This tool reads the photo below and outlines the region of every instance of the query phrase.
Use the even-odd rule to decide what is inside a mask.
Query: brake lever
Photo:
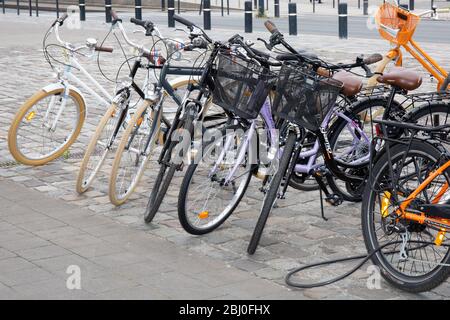
[[[258,38],[256,39],[264,43],[265,47],[270,51],[274,48],[265,40],[261,38]]]

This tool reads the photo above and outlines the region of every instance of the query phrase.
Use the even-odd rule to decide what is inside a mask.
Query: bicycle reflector
[[[209,211],[203,211],[199,213],[198,216],[199,219],[205,219],[209,217]]]
[[[437,246],[440,246],[442,243],[445,237],[445,233],[446,233],[444,230],[440,230],[437,235],[435,241],[434,241]]]
[[[26,117],[25,119],[28,121],[31,121],[33,119],[35,115],[35,111],[31,111]]]
[[[389,215],[389,211],[388,209],[390,201],[391,195],[391,193],[387,191],[384,191],[383,195],[381,197],[381,201],[380,205],[381,209],[381,214],[383,218],[385,218]]]

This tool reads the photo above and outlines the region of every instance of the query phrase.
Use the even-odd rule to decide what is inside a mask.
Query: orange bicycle
[[[382,275],[388,282],[401,289],[412,292],[421,292],[430,290],[444,282],[450,274],[450,244],[447,234],[450,230],[450,153],[443,145],[450,142],[450,124],[431,127],[408,123],[385,120],[375,120],[379,133],[374,142],[383,140],[385,147],[376,158],[375,163],[371,169],[364,193],[362,207],[362,230],[367,250],[374,253],[371,257],[372,262],[379,267]],[[389,128],[395,127],[409,133],[401,138],[393,139],[389,134]],[[450,95],[436,93],[423,96],[424,99],[449,99]]]
[[[405,9],[398,6],[397,3],[394,4],[387,2],[380,6],[375,16],[375,20],[380,34],[383,38],[391,42],[393,47],[384,57],[376,67],[375,74],[368,82],[368,88],[377,84],[377,76],[383,73],[385,69],[390,62],[394,61],[396,66],[401,66],[403,58],[402,48],[411,54],[437,81],[437,89],[443,91],[449,89],[450,81],[450,76],[446,70],[442,67],[412,39],[417,26],[422,16],[431,12],[427,11],[420,14],[415,14]],[[450,10],[447,8],[445,9],[433,9],[432,12],[446,12]]]

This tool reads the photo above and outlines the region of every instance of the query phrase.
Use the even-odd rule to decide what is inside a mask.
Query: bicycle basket
[[[375,22],[377,25],[380,35],[387,40],[400,45],[404,45],[411,39],[420,20],[420,17],[395,5],[389,3],[385,3],[380,6],[375,16]]]
[[[253,119],[257,117],[268,95],[270,88],[270,80],[272,77],[267,69],[258,65],[253,62],[245,60],[236,56],[232,56],[220,53],[217,60],[216,67],[216,72],[214,78],[213,103],[214,103],[240,117],[246,119]]]
[[[326,115],[334,105],[341,89],[343,85],[341,82],[331,78],[322,77],[313,71],[299,67],[284,64],[281,69],[277,81],[275,94],[272,111],[275,115],[312,131],[317,131]]]

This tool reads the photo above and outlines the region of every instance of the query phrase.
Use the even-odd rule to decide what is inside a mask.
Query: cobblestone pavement
[[[243,200],[235,212],[221,228],[210,234],[200,237],[191,236],[183,231],[177,219],[176,204],[179,184],[183,173],[177,174],[154,222],[150,225],[144,224],[142,216],[149,192],[146,176],[130,201],[120,207],[115,207],[109,203],[107,193],[107,171],[102,171],[100,177],[89,191],[80,196],[74,191],[75,181],[81,155],[104,109],[96,104],[92,97],[86,95],[89,108],[87,121],[78,140],[71,149],[71,155],[68,159],[55,161],[42,167],[29,167],[13,164],[7,146],[7,131],[13,115],[23,101],[41,87],[51,81],[51,73],[42,56],[40,41],[51,19],[43,17],[13,23],[14,17],[0,16],[0,29],[4,30],[0,44],[0,109],[2,116],[0,120],[0,177],[3,187],[8,180],[56,199],[61,199],[72,206],[81,208],[101,217],[129,226],[128,232],[131,236],[136,230],[148,234],[150,239],[159,238],[158,243],[169,242],[190,253],[193,257],[208,256],[222,265],[242,270],[253,276],[283,285],[287,270],[301,265],[365,252],[360,229],[359,204],[345,203],[336,208],[326,207],[326,214],[330,219],[326,222],[320,218],[320,206],[318,192],[301,192],[290,189],[285,200],[280,201],[270,217],[259,248],[254,256],[247,256],[246,248],[260,209],[262,196],[258,189],[260,181],[254,178]],[[407,294],[393,289],[383,281],[381,290],[367,290],[366,282],[369,275],[364,268],[337,284],[322,288],[303,290],[293,290],[296,298],[331,299],[438,299],[450,297],[448,282],[431,292],[418,295]],[[301,36],[289,38],[297,47],[312,49],[325,58],[335,61],[351,61],[359,53],[385,52],[390,46],[383,41],[339,41],[334,37],[315,37]],[[81,40],[91,35],[99,37],[106,33],[107,27],[98,21],[83,25],[82,31],[64,31],[67,38]],[[308,280],[317,280],[324,275],[331,276],[340,274],[349,268],[349,264],[340,264],[318,271],[312,271],[305,274]],[[449,70],[450,60],[447,51],[438,44],[426,44],[425,48]],[[112,72],[111,68],[120,62],[120,56],[105,58],[106,71]],[[225,29],[210,33],[214,37],[226,37],[231,33]],[[88,68],[101,80],[94,62],[87,62]],[[165,251],[165,247],[156,249],[149,240],[148,253]],[[421,70],[409,57],[405,57],[405,64]],[[426,82],[422,90],[428,90],[434,86],[425,74]],[[34,192],[26,205],[30,206],[36,198]],[[253,33],[250,38],[265,37],[268,35]],[[0,247],[4,246],[7,236],[1,236]],[[2,199],[0,212],[7,212]],[[101,81],[112,92],[112,84]],[[161,28],[163,32],[170,32],[165,28]],[[5,258],[0,254],[0,262]],[[322,49],[320,44],[327,44]]]

